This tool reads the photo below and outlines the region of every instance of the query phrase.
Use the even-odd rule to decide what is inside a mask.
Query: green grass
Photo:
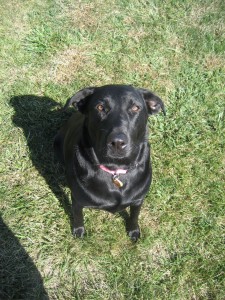
[[[0,85],[0,153],[0,209],[0,299],[105,299],[136,299],[223,300],[225,291],[224,256],[224,102],[224,1],[179,0],[159,1],[100,0],[88,1],[6,1],[0,1],[1,16],[0,33]],[[74,239],[71,234],[70,221],[70,196],[61,167],[54,159],[52,147],[53,138],[58,128],[68,116],[60,113],[57,108],[80,88],[95,85],[103,85],[110,83],[126,83],[151,89],[161,96],[167,107],[167,118],[160,115],[149,119],[153,169],[154,176],[152,186],[145,200],[140,219],[142,238],[134,245],[126,235],[123,222],[120,216],[92,210],[85,210],[86,235],[83,240]]]

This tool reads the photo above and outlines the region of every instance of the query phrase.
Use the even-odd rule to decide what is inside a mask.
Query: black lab
[[[55,138],[54,144],[55,150],[65,165],[67,181],[71,190],[74,222],[73,232],[76,237],[83,237],[84,233],[83,208],[97,208],[113,213],[122,211],[130,205],[130,214],[127,223],[128,234],[133,241],[137,241],[140,236],[140,231],[138,223],[138,218],[144,198],[150,186],[152,174],[150,159],[150,148],[148,140],[148,131],[147,124],[148,116],[157,113],[161,110],[165,113],[164,105],[161,99],[148,90],[125,85],[109,85],[100,87],[90,87],[82,89],[66,102],[65,108],[74,105],[77,110],[59,131]]]

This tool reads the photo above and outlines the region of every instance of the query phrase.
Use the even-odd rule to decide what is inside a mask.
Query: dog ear
[[[161,109],[163,113],[165,116],[166,114],[165,107],[163,102],[160,98],[150,91],[146,89],[140,88],[139,87],[139,92],[141,93],[143,97],[146,102],[149,114],[152,115],[158,113]]]
[[[86,101],[88,96],[92,95],[94,92],[96,88],[94,87],[88,87],[83,89],[82,89],[79,91],[69,99],[67,101],[63,109],[65,111],[68,107],[72,105],[82,113],[84,113]]]

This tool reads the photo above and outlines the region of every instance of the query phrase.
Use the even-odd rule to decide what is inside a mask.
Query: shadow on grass
[[[15,111],[13,118],[13,123],[18,127],[22,128],[23,131],[26,138],[30,153],[30,157],[34,165],[39,172],[45,179],[52,191],[58,199],[70,221],[72,232],[73,223],[71,205],[69,200],[63,189],[66,185],[65,174],[63,167],[54,155],[53,146],[53,141],[57,131],[72,113],[73,109],[66,112],[59,111],[60,107],[53,99],[46,97],[40,97],[33,95],[24,95],[22,96],[17,96],[12,98],[10,102]],[[129,217],[128,212],[124,211],[118,214],[123,219],[125,227],[127,228],[127,222]]]
[[[44,288],[42,278],[38,270],[33,262],[22,246],[20,244],[18,240],[11,231],[5,224],[0,216],[0,299],[4,300],[13,299],[36,299],[45,300],[49,299],[49,298]]]
[[[72,228],[72,220],[71,205],[68,198],[63,189],[66,184],[63,167],[54,156],[53,147],[53,140],[55,135],[65,120],[67,120],[71,112],[63,113],[59,110],[59,104],[52,99],[47,97],[41,97],[33,95],[24,95],[13,97],[10,102],[15,111],[13,118],[13,122],[17,127],[21,127],[27,140],[27,144],[29,148],[29,155],[35,167],[44,178],[64,209],[69,218]]]

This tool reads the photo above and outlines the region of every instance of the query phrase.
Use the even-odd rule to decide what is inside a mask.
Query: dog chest
[[[122,187],[117,186],[113,181],[112,176],[113,175],[102,173],[100,169],[96,174],[91,173],[87,174],[87,173],[82,176],[75,176],[72,186],[72,192],[77,202],[80,206],[88,208],[94,208],[101,209],[112,212],[120,211],[131,205],[137,205],[141,203],[144,197],[147,192],[150,185],[151,180],[151,176],[150,169],[146,168],[144,173],[134,176],[132,174],[128,174],[119,176],[119,180],[124,183]]]

